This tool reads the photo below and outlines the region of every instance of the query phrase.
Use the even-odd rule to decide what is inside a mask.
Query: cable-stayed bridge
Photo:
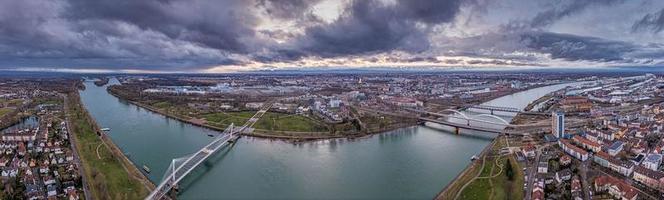
[[[167,197],[168,192],[172,190],[179,182],[204,161],[223,147],[237,140],[243,132],[251,130],[254,124],[269,110],[272,104],[268,103],[265,105],[240,127],[236,127],[232,124],[224,130],[221,134],[216,136],[212,141],[193,154],[184,157],[173,159],[165,174],[161,182],[150,194],[146,199],[151,200],[158,200]]]

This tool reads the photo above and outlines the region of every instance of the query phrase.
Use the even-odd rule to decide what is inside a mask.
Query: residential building
[[[545,161],[540,161],[542,162],[538,163],[538,167],[537,169],[538,173],[548,173],[548,163]]]
[[[593,157],[593,161],[603,167],[609,168],[609,161],[611,158],[612,157],[608,154],[604,152],[597,152]]]
[[[565,124],[564,119],[565,117],[563,112],[553,112],[552,115],[552,134],[558,138],[563,138],[565,129]]]
[[[635,166],[633,162],[621,160],[613,158],[612,158],[608,160],[609,162],[609,168],[611,168],[611,170],[615,171],[625,176],[629,177],[632,173],[634,169],[634,165]]]
[[[578,176],[574,176],[572,179],[571,186],[571,191],[572,199],[575,200],[583,200],[582,190],[581,183]]]
[[[572,173],[570,169],[566,169],[556,172],[556,181],[558,181],[560,183],[564,181],[567,181],[571,179],[571,177]]]
[[[565,166],[569,165],[570,163],[571,165],[571,157],[567,155],[562,155],[564,156],[561,156],[559,160],[560,164],[560,165]]]
[[[664,190],[664,172],[652,170],[647,168],[643,166],[637,166],[634,171],[633,175],[633,179],[651,188],[662,191]]]
[[[657,171],[662,161],[662,155],[660,154],[649,154],[649,155],[645,157],[645,159],[642,163],[641,165],[648,169]]]
[[[544,192],[544,181],[542,180],[540,180],[535,182],[533,188],[531,198],[533,200],[544,200],[545,193]]]
[[[562,139],[558,142],[563,151],[576,158],[582,161],[584,161],[588,159],[589,153],[586,151],[580,148],[573,145],[568,141],[570,140]]]
[[[573,136],[573,141],[580,146],[593,152],[597,152],[601,151],[601,145],[598,143],[585,138],[578,135],[574,135],[576,136]]]
[[[604,140],[607,141],[613,141],[615,138],[615,134],[613,132],[609,131],[599,131],[598,136]]]
[[[330,108],[338,108],[342,102],[341,100],[337,99],[333,99],[329,101],[329,104]]]
[[[600,176],[595,179],[594,184],[596,191],[605,191],[612,196],[619,199],[626,200],[636,200],[639,192],[635,188],[621,180],[617,178],[610,176]]]
[[[608,150],[608,154],[612,156],[615,156],[623,150],[624,143],[621,141],[615,141],[614,143],[609,146]]]
[[[522,147],[522,151],[525,156],[531,158],[536,156],[535,149],[536,149],[534,145],[528,145],[524,147]]]

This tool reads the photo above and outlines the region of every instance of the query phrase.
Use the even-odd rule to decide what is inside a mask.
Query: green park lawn
[[[476,179],[465,188],[460,195],[460,199],[485,200],[497,200],[522,199],[524,194],[523,186],[524,182],[524,172],[521,170],[522,166],[518,164],[512,155],[507,156],[493,157],[487,157],[484,167],[479,177],[488,177],[484,178]],[[497,153],[505,144],[503,140],[499,138],[497,144],[493,146],[492,150]],[[513,180],[509,180],[505,167],[508,163],[512,166]]]
[[[0,108],[0,117],[1,117],[8,113],[13,111],[13,109],[9,108]]]
[[[327,128],[323,125],[316,122],[309,118],[299,115],[292,115],[277,113],[268,112],[256,123],[255,128],[260,129],[280,131],[310,132],[320,132],[327,131]]]
[[[240,126],[244,124],[249,118],[255,114],[255,112],[249,111],[243,111],[241,112],[225,112],[206,114],[202,115],[201,118],[203,118],[208,121],[208,124],[219,127],[224,128],[231,124],[233,124],[236,126]]]
[[[482,200],[489,199],[491,194],[491,184],[488,179],[475,179],[469,186],[464,189],[459,197],[459,199],[468,200]]]
[[[280,113],[268,112],[263,115],[264,116],[255,123],[254,128],[258,129],[278,131],[312,132],[318,132],[327,131],[326,127],[306,117],[298,115],[292,115]],[[222,128],[226,127],[232,123],[238,126],[242,125],[256,113],[253,111],[243,111],[241,112],[214,113],[202,115],[201,118],[207,119],[208,124]]]
[[[161,101],[163,102],[158,102],[151,105],[154,107],[160,109],[164,109],[168,108],[172,106],[169,102],[165,102]]]
[[[128,173],[117,158],[114,157],[110,150],[103,145],[101,140],[96,134],[90,121],[81,106],[77,100],[72,100],[67,111],[68,115],[70,115],[72,127],[72,132],[76,140],[79,155],[85,170],[85,174],[93,197],[87,197],[91,199],[142,199],[150,192],[138,181],[130,177]],[[74,98],[73,94],[70,98]]]

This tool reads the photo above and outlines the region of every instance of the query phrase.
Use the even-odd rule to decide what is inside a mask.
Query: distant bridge
[[[542,115],[549,115],[549,113],[539,112],[524,111],[521,109],[510,107],[491,106],[487,105],[464,105],[466,106],[461,106],[466,109],[472,108],[473,109],[484,110],[488,110],[493,115],[495,111],[503,112],[516,113],[521,114]]]
[[[435,119],[419,116],[418,120],[440,124],[456,128],[455,129],[455,133],[459,134],[460,129],[464,129],[480,131],[491,133],[514,135],[528,135],[531,133],[545,131],[551,131],[551,125],[548,123],[533,123],[517,125],[511,124],[504,119],[498,116],[487,114],[483,114],[475,115],[474,118],[469,116],[464,113],[457,110],[447,109],[440,112],[452,112],[460,116],[449,115],[414,109],[405,109],[414,112],[434,116],[461,119],[467,120],[465,124],[461,123],[452,122],[442,119]],[[568,128],[585,126],[589,120],[567,121],[566,119],[566,125]],[[469,123],[472,121],[486,124],[505,125],[504,129],[491,128],[480,126],[474,126]],[[480,117],[490,117],[501,121],[500,123],[477,119]]]
[[[443,110],[438,113],[416,109],[405,108],[405,110],[416,113],[445,118],[452,118],[466,120],[466,123],[451,122],[443,119],[435,119],[419,116],[416,118],[421,121],[430,122],[444,125],[454,127],[457,134],[459,133],[460,129],[464,129],[482,131],[492,133],[515,135],[527,135],[534,132],[549,131],[551,130],[551,124],[547,122],[541,123],[533,123],[514,125],[503,118],[499,116],[488,114],[469,115],[461,111],[450,109]],[[499,129],[480,126],[474,126],[469,122],[479,122],[485,124],[501,125],[509,129]],[[566,122],[567,127],[579,127],[586,124],[588,120],[582,120],[580,121],[574,121]],[[480,119],[478,118],[493,118],[501,122],[488,121]],[[455,115],[442,114],[445,112],[457,114]]]
[[[470,124],[470,121],[474,121],[479,122],[491,124],[510,126],[510,122],[509,122],[503,118],[492,114],[481,114],[470,117],[464,113],[460,111],[451,109],[446,109],[440,112],[450,112],[458,115],[462,117],[460,117],[453,115],[447,115],[439,113],[425,111],[410,109],[410,110],[421,113],[442,117],[453,118],[462,119],[467,121],[467,124]],[[496,119],[501,122],[502,123],[500,123],[489,121],[478,119],[479,118],[483,118],[486,117]]]
[[[499,122],[494,122],[478,119],[480,116],[484,117],[484,114],[476,115],[471,117],[460,111],[451,109],[440,111],[445,112],[456,113],[458,116],[427,111],[423,110],[408,108],[403,108],[406,112],[398,112],[383,110],[372,109],[367,107],[358,107],[358,109],[365,111],[378,113],[398,117],[412,118],[424,122],[428,122],[440,124],[456,128],[455,129],[458,134],[460,129],[464,129],[482,131],[490,133],[514,135],[527,135],[538,132],[547,131],[551,131],[552,125],[547,121],[516,125],[507,123],[507,126],[503,121]],[[453,118],[466,120],[466,123],[456,123],[445,120],[428,118],[419,116],[421,114],[425,114],[431,116]],[[487,124],[502,125],[510,129],[497,129],[478,126],[472,126],[469,121],[480,122]],[[590,120],[572,121],[566,121],[565,123],[568,128],[584,126]]]
[[[454,122],[442,119],[434,119],[420,116],[418,119],[419,120],[427,122],[431,122],[444,125],[454,127],[457,134],[460,132],[460,129],[474,130],[492,133],[503,134],[501,133],[510,134],[523,135],[523,132],[511,131],[505,130],[506,127],[516,127],[516,125],[512,125],[506,120],[498,116],[490,114],[481,114],[471,117],[460,111],[451,109],[447,109],[440,112],[448,112],[453,113],[458,115],[458,116],[439,113],[415,109],[406,108],[406,110],[422,114],[445,118],[454,118],[466,120],[466,124]],[[480,122],[486,124],[500,125],[505,127],[503,128],[504,129],[492,128],[481,126],[475,126],[471,125],[470,121],[476,122]],[[485,117],[492,118],[497,120],[500,122],[496,122],[479,119],[477,118],[483,118]]]
[[[479,131],[491,133],[501,134],[518,135],[527,135],[530,133],[522,131],[517,131],[501,129],[490,128],[479,126],[473,126],[466,124],[457,123],[451,122],[444,120],[433,119],[424,117],[419,117],[418,119],[422,121],[435,123],[453,127],[455,128],[455,133],[458,134],[460,133],[460,129],[474,130]]]
[[[268,103],[252,116],[242,127],[236,128],[232,124],[219,135],[214,138],[214,140],[190,156],[186,156],[181,158],[173,159],[163,178],[161,183],[155,188],[145,200],[158,200],[164,198],[179,182],[199,165],[209,157],[223,147],[235,141],[239,138],[241,133],[252,129],[253,125],[269,110],[272,104]]]

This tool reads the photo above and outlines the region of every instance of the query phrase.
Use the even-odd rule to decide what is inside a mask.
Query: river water
[[[491,138],[452,134],[443,127],[431,125],[405,128],[356,140],[339,139],[297,144],[274,140],[244,137],[233,146],[222,150],[198,168],[181,182],[180,199],[394,199],[431,199],[460,172],[468,165],[470,157],[478,153],[491,142]],[[195,152],[213,139],[207,136],[209,130],[173,120],[128,103],[107,93],[106,86],[99,87],[88,81],[85,89],[79,93],[86,108],[101,126],[111,128],[110,137],[137,166],[148,165],[152,170],[148,176],[153,182],[159,183],[171,160]],[[530,102],[548,93],[562,88],[567,85],[554,85],[530,90],[499,98],[486,103],[490,105],[523,108]],[[111,79],[110,84],[119,84],[117,79]]]

